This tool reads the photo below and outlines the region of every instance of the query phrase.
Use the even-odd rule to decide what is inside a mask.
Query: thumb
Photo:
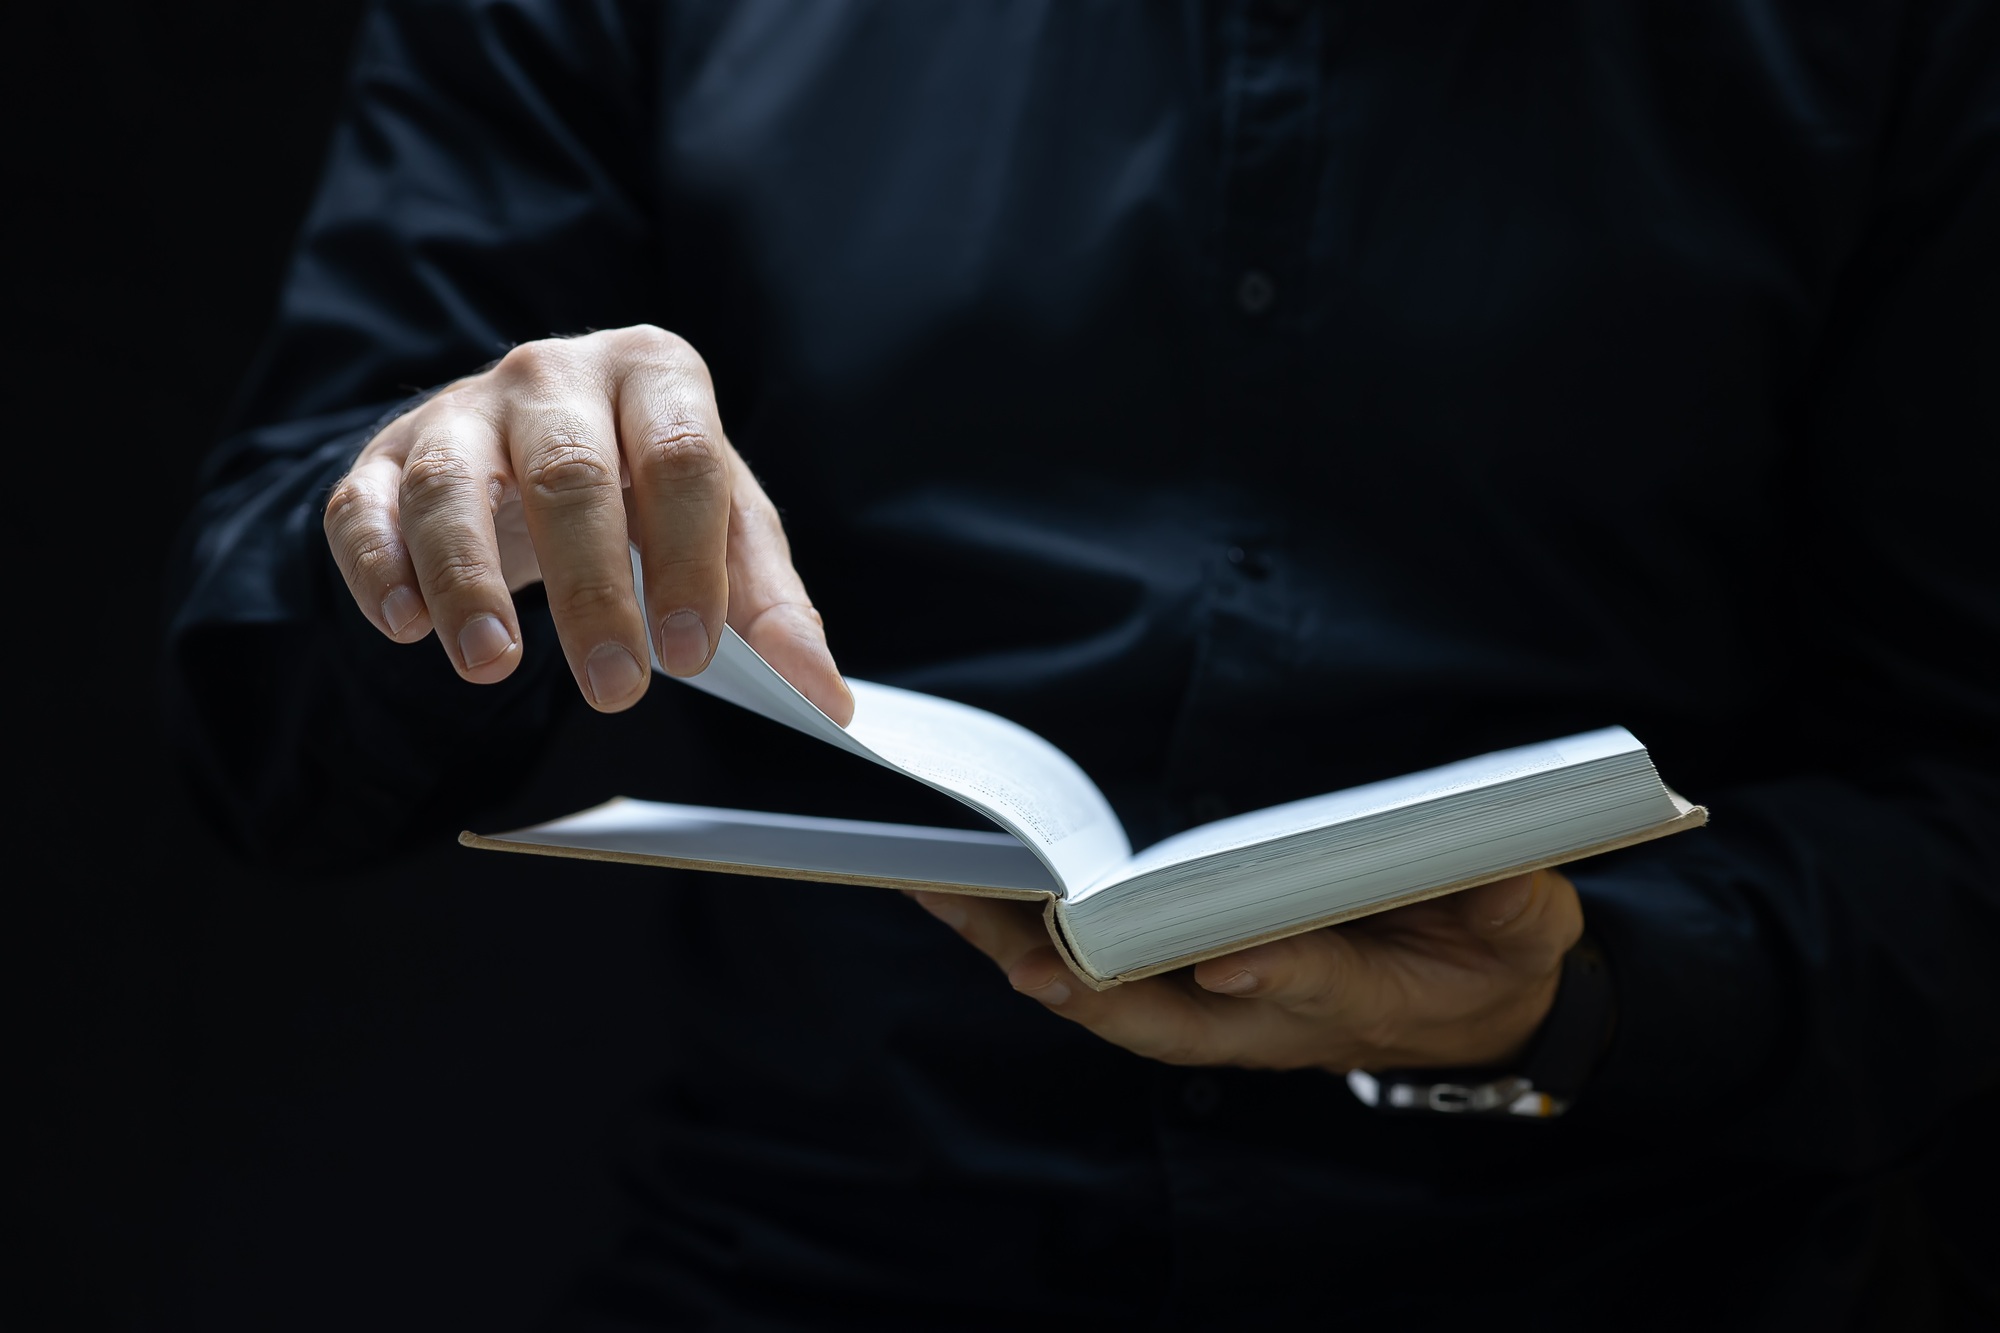
[[[1470,934],[1483,941],[1502,959],[1538,967],[1551,958],[1559,958],[1582,934],[1582,909],[1574,885],[1559,870],[1541,869],[1475,887],[1459,895],[1460,921]]]

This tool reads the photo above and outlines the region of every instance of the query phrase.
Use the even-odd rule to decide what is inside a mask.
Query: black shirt
[[[1991,530],[2000,218],[2000,46],[1989,7],[1280,3],[410,3],[385,4],[368,23],[345,113],[237,434],[217,455],[178,570],[171,690],[211,806],[246,845],[276,859],[339,843],[378,855],[479,822],[577,699],[544,612],[527,615],[525,666],[501,687],[462,685],[433,646],[391,646],[354,612],[323,547],[317,507],[384,412],[530,338],[648,321],[682,333],[710,362],[726,429],[785,513],[795,557],[847,672],[957,697],[1018,719],[1059,743],[1111,794],[1136,844],[1223,814],[1609,722],[1631,726],[1675,785],[1715,811],[1711,829],[1573,867],[1617,982],[1617,1036],[1575,1113],[1537,1127],[1378,1119],[1327,1075],[1171,1070],[1116,1051],[1010,992],[988,966],[896,894],[667,879],[675,926],[661,948],[686,1021],[664,1036],[656,1184],[632,1250],[580,1303],[694,1324],[969,1328],[1053,1313],[1095,1327],[1234,1326],[1279,1309],[1409,1329],[1842,1319],[1866,1301],[1882,1186],[1954,1108],[2000,1083],[2000,585]],[[950,815],[663,684],[632,717],[633,744],[680,756],[642,796],[936,821]]]

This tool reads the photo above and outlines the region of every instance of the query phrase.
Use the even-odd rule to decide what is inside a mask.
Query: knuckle
[[[620,481],[616,468],[598,451],[567,435],[548,437],[536,445],[523,472],[523,480],[532,491],[544,498],[579,495],[618,489]]]
[[[398,544],[390,540],[378,537],[361,543],[348,552],[354,578],[362,584],[386,586],[402,581],[402,553]]]
[[[663,589],[676,589],[702,584],[713,579],[724,570],[722,552],[704,553],[683,550],[648,562],[647,586],[656,584]]]
[[[337,542],[356,526],[365,522],[370,508],[368,493],[350,478],[343,478],[328,496],[322,515],[323,528],[329,537]]]
[[[621,587],[609,582],[590,581],[574,585],[565,589],[559,598],[560,608],[566,618],[595,619],[620,609],[632,598],[629,584]]]
[[[475,485],[477,480],[469,461],[455,451],[437,449],[424,451],[412,457],[404,467],[401,480],[401,491],[404,502],[421,506],[434,503],[468,486]]]
[[[665,382],[697,387],[706,395],[712,395],[712,376],[705,360],[691,343],[677,334],[651,325],[640,325],[623,331],[623,340],[617,349],[617,358],[626,371],[636,371]]]
[[[534,383],[567,378],[573,371],[577,356],[576,350],[564,339],[542,339],[519,344],[509,350],[501,359],[495,370],[502,376],[513,381]]]
[[[703,431],[690,425],[664,428],[652,434],[637,448],[634,469],[655,484],[682,485],[710,481],[720,476],[724,460],[720,444]]]
[[[703,364],[699,355],[688,341],[675,333],[649,323],[629,326],[624,332],[633,352],[644,361],[667,367],[683,367]]]
[[[447,594],[468,591],[479,588],[487,582],[494,572],[491,563],[476,551],[469,549],[454,549],[441,552],[433,559],[432,581],[438,590]]]

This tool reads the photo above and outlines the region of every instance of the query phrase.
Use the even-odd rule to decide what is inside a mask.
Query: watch
[[[1505,1072],[1488,1067],[1380,1071],[1350,1070],[1346,1077],[1349,1088],[1362,1103],[1385,1113],[1436,1114],[1490,1118],[1549,1119],[1563,1114],[1573,1104],[1610,1037],[1616,1011],[1607,960],[1595,942],[1586,935],[1565,954],[1556,997],[1516,1069]]]

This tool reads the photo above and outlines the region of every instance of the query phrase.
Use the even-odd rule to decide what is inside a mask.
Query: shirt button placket
[[[1299,0],[1252,0],[1226,11],[1222,26],[1228,49],[1225,70],[1225,248],[1228,297],[1242,316],[1268,317],[1303,271],[1314,197],[1312,177],[1321,74],[1320,50],[1328,15]]]

